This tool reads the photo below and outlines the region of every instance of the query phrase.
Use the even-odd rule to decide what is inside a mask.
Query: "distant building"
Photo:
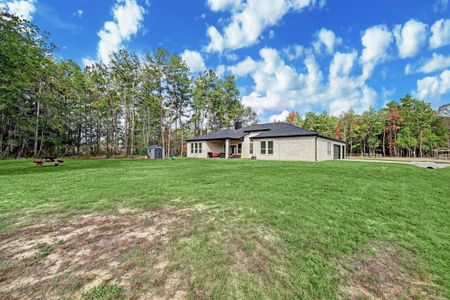
[[[157,145],[152,145],[147,148],[147,157],[150,159],[162,159],[165,157],[164,153],[164,149],[161,146]]]

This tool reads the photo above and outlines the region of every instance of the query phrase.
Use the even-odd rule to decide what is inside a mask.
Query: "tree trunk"
[[[181,130],[180,139],[180,156],[182,157],[184,154],[184,131],[183,124],[181,120],[181,117],[180,120],[180,132]]]
[[[113,129],[114,149],[114,153],[112,154],[117,155],[118,153],[118,116],[117,116],[118,114],[116,109],[114,109],[113,112]]]
[[[161,136],[160,137],[162,146],[164,147],[165,143],[164,134],[163,117],[163,108],[162,93],[160,92],[159,102],[160,108],[160,132]]]
[[[19,159],[21,156],[25,147],[27,141],[26,137],[25,139],[23,139],[22,145],[20,150],[16,158],[17,159]]]
[[[37,155],[38,156],[40,156],[42,152],[43,146],[43,140],[44,132],[42,129],[41,133],[41,137],[39,149]]]
[[[132,98],[132,109],[131,114],[132,112],[131,119],[131,156],[134,156],[135,150],[135,100],[133,96]],[[132,90],[134,91],[135,86],[135,82],[133,80],[133,85]]]
[[[35,158],[37,155],[38,142],[39,130],[39,121],[40,107],[39,100],[37,103],[36,118],[35,134],[34,145],[34,150],[33,152]]]
[[[168,157],[170,157],[172,155],[171,146],[171,140],[172,126],[171,128],[172,122],[172,117],[173,116],[169,115],[168,130],[167,148]]]
[[[80,156],[81,141],[81,137],[82,129],[80,124],[78,127],[77,142],[77,156]]]
[[[126,157],[129,153],[128,148],[128,129],[129,131],[128,125],[129,127],[128,120],[128,108],[127,95],[125,92],[124,103],[125,101],[124,114],[124,122],[125,120],[124,128],[125,126],[124,135],[124,141],[125,155]]]
[[[423,140],[423,131],[421,128],[419,138],[419,152],[421,159],[423,156],[422,146]]]

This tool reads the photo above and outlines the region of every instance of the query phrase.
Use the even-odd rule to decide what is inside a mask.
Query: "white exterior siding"
[[[187,157],[198,158],[206,158],[207,156],[207,152],[209,151],[206,142],[202,141],[197,141],[195,142],[188,142],[187,145]],[[199,153],[199,146],[201,143],[201,153]],[[197,151],[195,151],[195,145],[197,145]]]
[[[345,143],[340,142],[321,137],[311,136],[285,137],[281,137],[258,139],[253,139],[253,154],[250,153],[250,139],[260,134],[262,131],[252,132],[246,134],[242,143],[242,149],[241,158],[250,158],[255,155],[256,159],[267,160],[291,160],[314,161],[332,160],[334,157],[335,145],[339,145],[340,149],[340,159],[345,158]],[[198,158],[208,158],[207,152],[215,152],[217,153],[224,152],[224,140],[216,141],[195,141],[187,143],[187,157]],[[266,154],[261,154],[261,141],[266,141]],[[267,142],[273,142],[273,154],[269,154]],[[195,153],[195,144],[202,144],[202,152]],[[239,143],[239,141],[230,141],[230,146]],[[316,153],[316,139],[317,141],[317,156]],[[194,146],[193,154],[191,150]]]
[[[253,154],[254,155],[250,154],[250,138],[256,136],[262,132],[260,131],[256,132],[251,132],[246,135],[242,144],[242,158],[250,158],[256,154],[257,153],[255,147],[254,149]],[[254,148],[256,143],[256,139],[254,142]]]
[[[208,152],[214,152],[219,153],[224,151],[224,141],[193,141],[187,143],[187,157],[192,158],[207,158],[208,156]],[[202,151],[200,154],[199,152],[195,153],[195,144],[202,144]],[[194,151],[191,150],[193,149]]]
[[[312,136],[305,137],[292,137],[278,138],[254,139],[254,155],[257,159],[268,160],[291,160],[314,161],[316,160],[315,145],[316,141],[316,137]],[[334,159],[334,144],[342,146],[346,144],[339,142],[319,137],[317,139],[317,161],[330,160]],[[261,141],[273,141],[273,154],[267,154],[267,143],[266,146],[266,154],[261,154]],[[330,143],[331,151],[328,151],[328,143]]]

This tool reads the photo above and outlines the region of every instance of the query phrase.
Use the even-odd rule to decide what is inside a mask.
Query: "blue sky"
[[[334,115],[351,108],[359,112],[371,106],[379,108],[389,101],[399,99],[407,93],[431,103],[435,107],[450,102],[450,15],[449,0],[278,0],[203,0],[193,1],[171,0],[119,0],[103,1],[81,0],[77,1],[37,0],[0,0],[0,7],[31,20],[42,29],[51,33],[53,42],[60,47],[56,54],[59,58],[72,58],[81,65],[100,60],[107,62],[109,53],[121,47],[140,53],[160,47],[180,53],[195,73],[211,67],[221,75],[235,74],[244,104],[253,107],[263,121],[283,119],[289,111],[328,111]]]

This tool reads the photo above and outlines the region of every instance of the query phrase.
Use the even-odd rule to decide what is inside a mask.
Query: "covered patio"
[[[208,157],[213,158],[223,158],[227,159],[232,158],[240,158],[242,154],[242,145],[243,141],[239,139],[219,139],[215,140],[210,140],[206,141],[208,152]]]

